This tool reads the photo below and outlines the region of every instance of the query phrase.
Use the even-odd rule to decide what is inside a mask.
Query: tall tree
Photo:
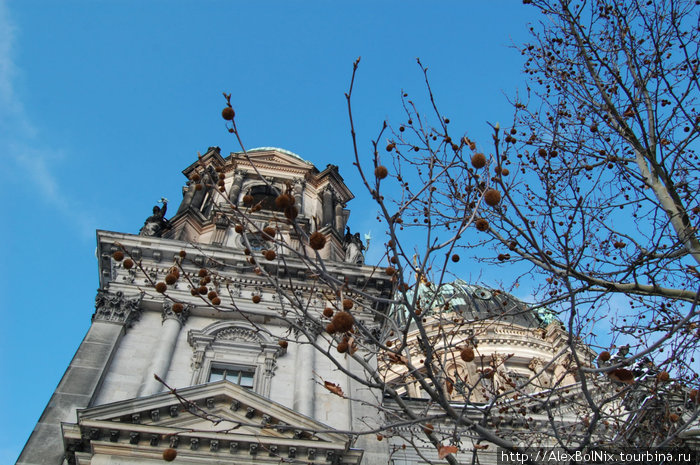
[[[315,309],[292,292],[288,282],[266,266],[256,268],[286,304],[280,315],[307,339],[282,342],[311,344],[341,371],[374,393],[378,414],[371,428],[347,434],[400,437],[426,460],[425,443],[441,458],[458,464],[457,450],[483,450],[490,443],[513,450],[529,445],[558,445],[574,451],[591,447],[664,446],[677,443],[679,434],[698,420],[697,352],[700,341],[699,277],[700,175],[695,147],[700,129],[698,67],[700,11],[692,1],[616,1],[525,0],[542,12],[542,23],[531,28],[532,42],[522,47],[528,89],[514,101],[514,118],[507,128],[493,125],[493,141],[481,143],[453,130],[439,108],[426,76],[430,110],[425,113],[404,94],[405,121],[382,125],[369,157],[363,156],[356,140],[351,105],[357,62],[347,96],[356,166],[386,228],[383,257],[375,269],[393,284],[391,297],[378,298],[360,285],[342,281],[320,255],[327,241],[312,225],[297,223],[291,193],[281,192],[278,199],[285,211],[269,213],[282,230],[294,232],[295,243],[283,243],[284,233],[260,230],[252,215],[266,210],[244,196],[241,204],[226,194],[237,229],[266,234],[277,252],[248,260],[302,260],[322,294],[335,301],[335,308]],[[450,283],[450,268],[462,255],[499,265],[519,274],[511,284],[533,282],[536,305],[526,306],[510,298],[495,298],[489,290]],[[532,373],[522,381],[510,370],[515,354],[485,351],[499,329],[528,326],[518,337],[546,340],[553,348],[549,359],[526,361]],[[497,303],[484,314],[462,312],[465,299],[480,297]],[[243,148],[229,96],[223,115]],[[239,311],[233,296],[210,304],[221,311]],[[382,325],[374,329],[358,323],[361,313],[373,314]],[[217,175],[221,192],[227,192],[224,172]],[[324,386],[341,396],[348,395],[331,382]]]

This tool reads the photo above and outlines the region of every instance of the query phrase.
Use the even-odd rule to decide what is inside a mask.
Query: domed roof
[[[503,291],[469,284],[462,280],[458,279],[453,282],[441,284],[438,288],[430,284],[420,284],[417,289],[419,299],[424,310],[424,315],[438,314],[444,312],[454,312],[463,317],[467,321],[474,321],[491,320],[511,323],[530,328],[543,327],[556,320],[555,315],[548,309],[541,307],[536,309],[507,293]],[[394,315],[400,320],[405,321],[407,315],[404,307],[399,308]],[[413,296],[412,291],[407,294],[410,302]]]

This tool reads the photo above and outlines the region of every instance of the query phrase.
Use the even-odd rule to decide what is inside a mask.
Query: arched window
[[[253,199],[252,205],[261,204],[262,209],[281,211],[282,209],[278,208],[275,203],[275,199],[279,194],[278,190],[268,185],[255,185],[250,188],[247,195],[251,195]]]

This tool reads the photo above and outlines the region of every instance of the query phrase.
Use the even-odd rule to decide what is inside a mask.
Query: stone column
[[[332,225],[333,221],[333,215],[334,211],[333,204],[333,194],[331,188],[328,186],[322,190],[322,222],[321,227],[328,225]]]
[[[338,233],[342,235],[344,232],[345,227],[344,220],[344,216],[343,211],[345,206],[339,202],[335,205],[335,228]]]
[[[241,189],[244,177],[243,171],[237,170],[234,173],[233,182],[230,191],[229,195],[229,199],[233,205],[238,205],[238,199]]]
[[[76,411],[90,406],[99,393],[100,387],[112,359],[126,330],[134,320],[138,319],[141,311],[140,306],[142,295],[126,296],[121,292],[113,293],[100,289],[96,298],[96,309],[91,326],[47,405],[17,461],[17,465],[57,465],[63,463],[64,447],[61,429],[61,422],[73,422],[77,420]]]
[[[175,314],[172,310],[172,303],[166,299],[163,304],[163,319],[161,337],[153,355],[151,361],[149,368],[145,374],[139,394],[139,397],[146,396],[161,392],[165,389],[161,382],[155,379],[154,375],[158,375],[161,379],[165,380],[168,372],[177,340],[178,335],[189,313],[187,307],[181,314]]]
[[[303,332],[296,330],[296,337],[298,341],[295,362],[296,367],[294,388],[295,392],[294,396],[293,409],[298,412],[311,418],[315,418],[314,393],[315,388],[314,377],[316,351],[312,344],[308,343],[309,339]],[[297,324],[303,327],[309,337],[315,339],[319,331],[307,322],[302,320],[298,320]]]
[[[304,179],[295,179],[292,190],[293,196],[294,196],[296,205],[300,213],[303,211],[303,194],[305,183]]]

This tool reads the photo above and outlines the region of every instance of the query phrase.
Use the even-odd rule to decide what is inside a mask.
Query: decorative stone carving
[[[215,342],[220,340],[251,343],[257,343],[259,344],[263,342],[257,334],[244,328],[236,327],[228,328],[218,331],[215,335]]]
[[[296,339],[299,339],[303,334],[310,338],[314,339],[318,337],[322,330],[322,328],[315,322],[311,319],[300,316],[296,319],[293,331]]]
[[[232,283],[234,284],[227,284],[226,287],[232,297],[241,297],[242,293],[242,288],[241,284],[237,283]]]
[[[544,361],[537,357],[533,357],[530,361],[528,365],[528,368],[532,371],[536,373],[540,371],[544,363]]]
[[[129,327],[134,321],[139,319],[141,314],[140,304],[144,294],[142,293],[136,296],[126,297],[122,291],[117,291],[116,293],[112,293],[104,289],[98,289],[95,301],[96,310],[93,316],[93,321],[100,320],[114,322],[123,324]]]
[[[189,317],[191,305],[185,305],[183,311],[179,313],[175,313],[172,309],[173,302],[169,300],[164,300],[163,305],[162,317],[162,321],[165,321],[167,319],[174,319],[178,321],[183,326]]]

